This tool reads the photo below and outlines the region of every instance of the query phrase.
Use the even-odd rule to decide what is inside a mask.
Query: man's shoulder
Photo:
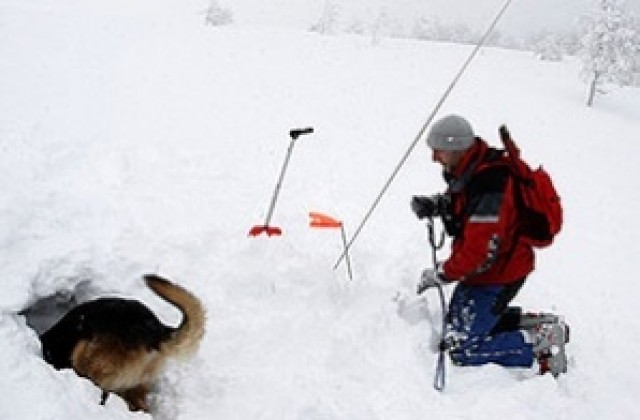
[[[471,178],[468,189],[480,192],[485,191],[500,191],[504,190],[507,180],[511,174],[511,172],[507,162],[503,155],[499,154],[494,160],[484,162],[479,166],[474,174]]]

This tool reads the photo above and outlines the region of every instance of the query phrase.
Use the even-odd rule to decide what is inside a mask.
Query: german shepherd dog
[[[113,392],[122,397],[132,411],[150,410],[146,399],[149,388],[156,380],[165,361],[172,357],[186,356],[195,351],[204,333],[205,323],[205,312],[202,304],[192,293],[156,275],[145,275],[144,279],[148,287],[164,300],[174,305],[182,312],[183,318],[179,326],[175,328],[165,325],[141,301],[119,298],[101,298],[83,303],[72,309],[54,325],[40,336],[44,359],[57,369],[72,368],[79,375],[89,379],[103,390],[101,404],[105,403],[109,393]]]

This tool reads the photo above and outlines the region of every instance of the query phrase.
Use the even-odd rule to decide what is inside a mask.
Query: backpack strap
[[[461,176],[453,179],[449,185],[447,193],[458,193],[464,190],[469,181],[482,160],[482,156],[479,156],[476,160],[469,165],[467,169],[463,172]]]

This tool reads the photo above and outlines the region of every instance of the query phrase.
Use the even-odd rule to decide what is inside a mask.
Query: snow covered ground
[[[568,373],[557,380],[526,369],[448,367],[447,388],[442,394],[432,388],[436,355],[432,349],[441,316],[436,293],[429,293],[414,313],[400,317],[394,297],[398,291],[410,291],[430,259],[424,225],[413,217],[408,205],[411,194],[437,192],[443,188],[438,169],[421,141],[353,247],[354,280],[350,283],[343,266],[331,269],[341,250],[339,232],[308,229],[308,211],[323,211],[344,221],[348,232],[355,229],[472,47],[388,39],[373,47],[367,37],[333,36],[251,27],[206,28],[200,2],[37,0],[0,0],[0,259],[0,419],[120,419],[149,417],[130,413],[118,397],[99,407],[100,390],[70,371],[56,371],[42,360],[37,336],[16,313],[44,295],[71,289],[84,279],[93,281],[87,296],[113,294],[141,298],[168,323],[177,323],[180,315],[144,288],[139,276],[152,271],[173,279],[200,295],[208,310],[208,330],[196,359],[169,367],[154,395],[154,419],[174,419],[492,419],[509,416],[521,419],[640,418],[635,392],[640,386],[635,253],[638,249],[640,198],[634,183],[640,147],[640,89],[615,89],[585,108],[586,92],[576,61],[542,62],[527,53],[484,48],[449,98],[440,115],[454,112],[466,116],[485,139],[497,146],[497,126],[507,123],[529,162],[542,163],[552,173],[565,205],[566,226],[553,247],[539,252],[538,268],[516,300],[526,308],[562,313],[573,329]],[[285,231],[281,238],[246,237],[251,226],[262,223],[289,141],[289,129],[312,125],[316,132],[297,141],[272,223]]]

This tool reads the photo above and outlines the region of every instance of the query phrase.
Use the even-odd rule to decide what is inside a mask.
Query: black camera
[[[451,213],[451,200],[449,195],[445,194],[436,194],[431,196],[413,196],[411,202],[411,208],[419,219],[431,218],[438,216],[445,218],[448,218]]]

